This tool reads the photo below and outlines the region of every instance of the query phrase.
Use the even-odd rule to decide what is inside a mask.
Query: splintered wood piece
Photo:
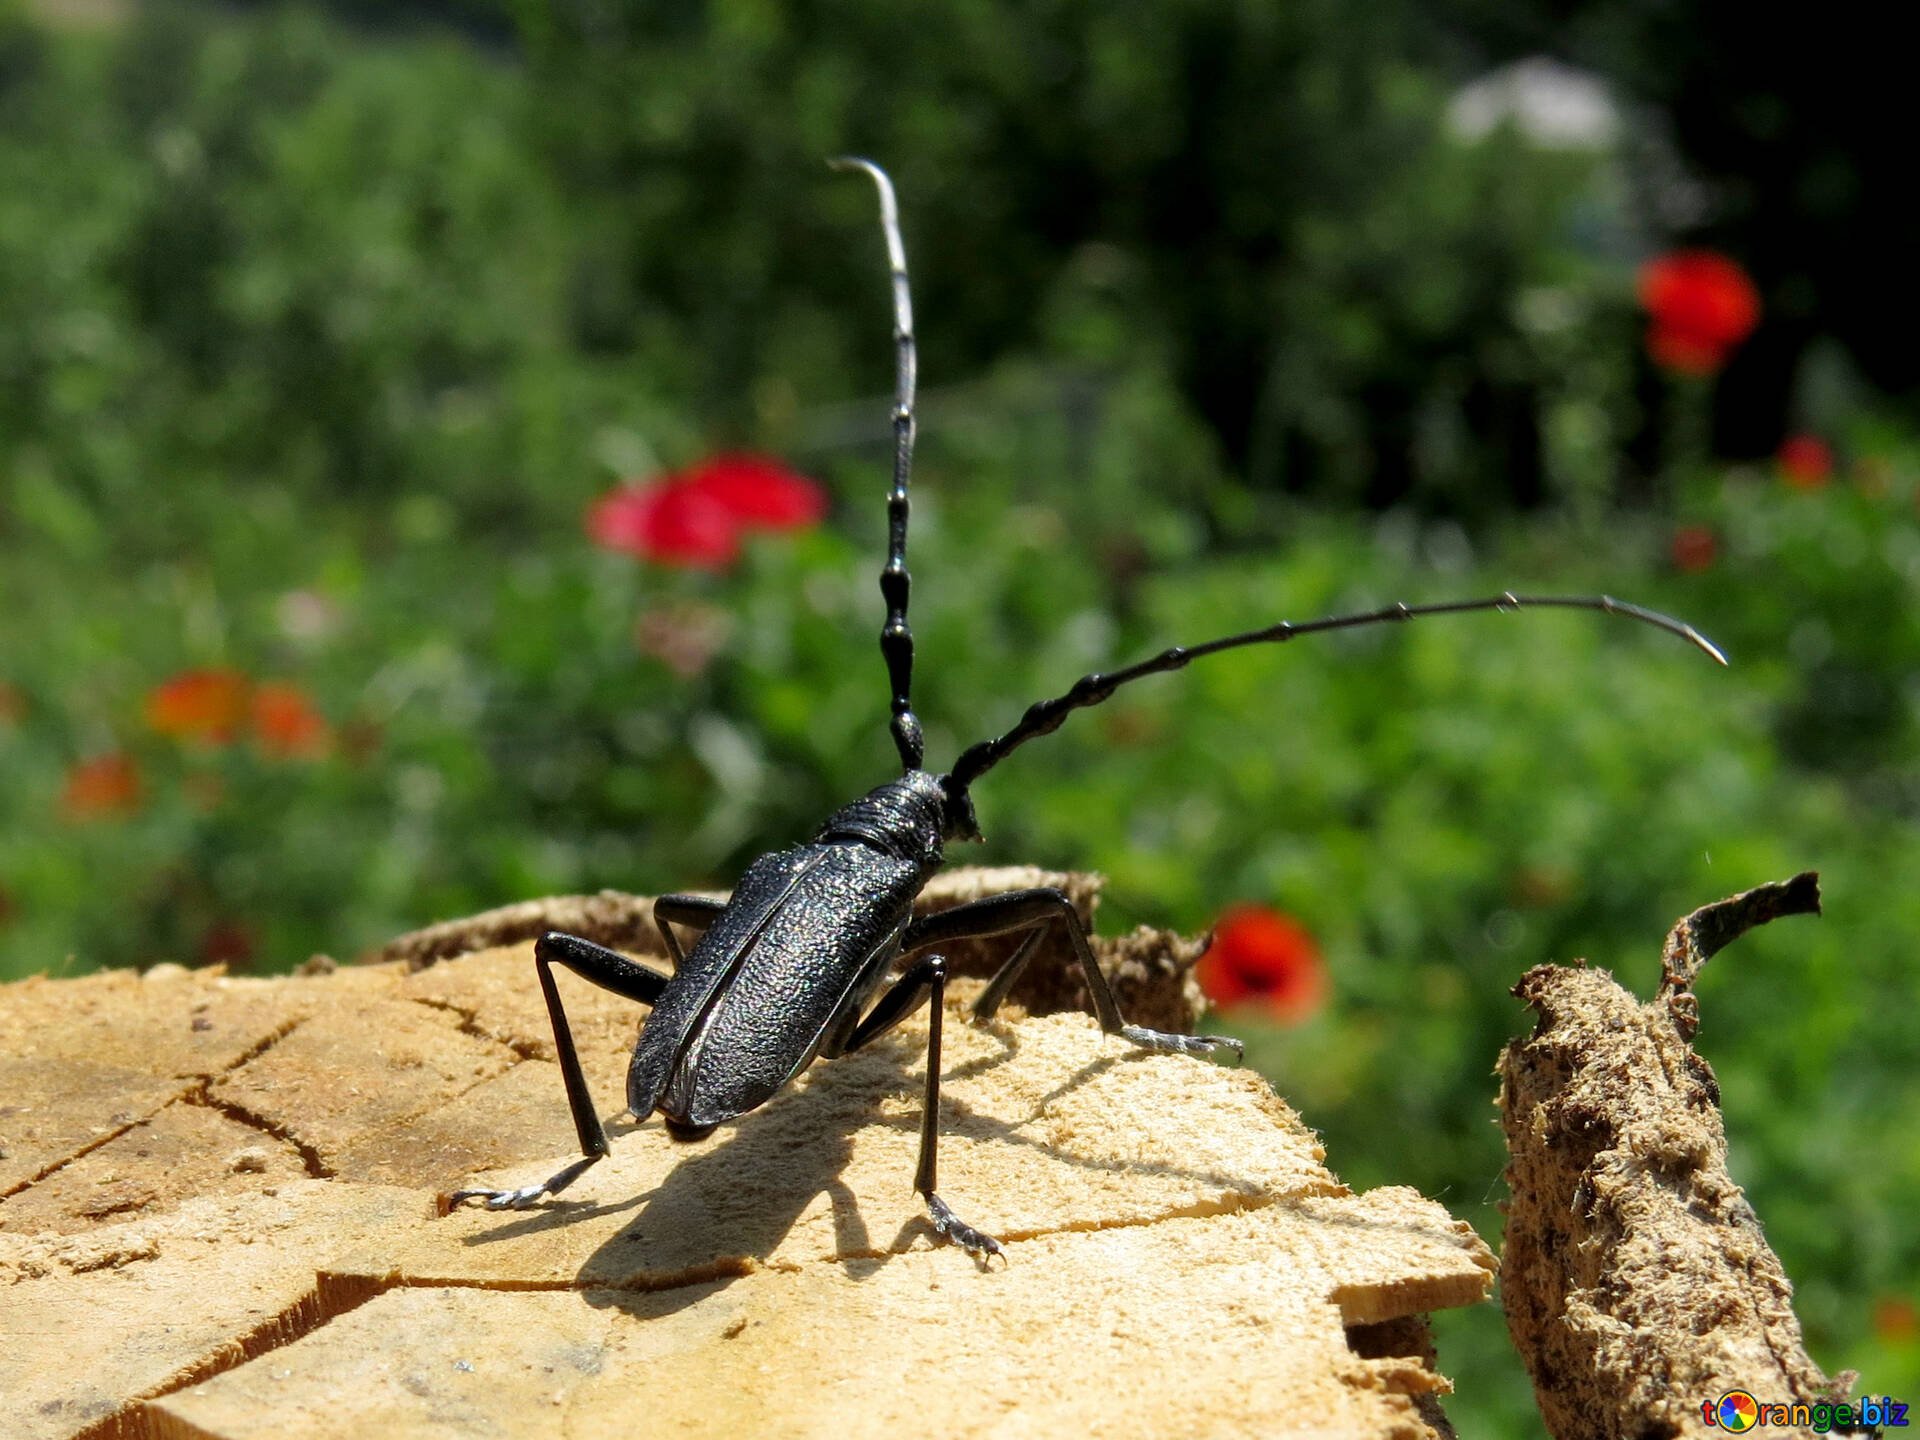
[[[1439,1206],[1403,1189],[1354,1196],[1327,1170],[1318,1140],[1256,1074],[1187,1057],[1145,1054],[1072,1012],[967,1025],[959,1013],[980,982],[954,984],[943,1068],[941,1191],[960,1214],[1006,1242],[1008,1264],[984,1267],[934,1237],[913,1187],[926,1043],[924,1014],[855,1056],[817,1066],[769,1105],[688,1145],[657,1125],[614,1121],[613,1154],[561,1195],[523,1212],[435,1211],[453,1188],[545,1178],[576,1153],[528,942],[480,953],[267,980],[179,970],[0,986],[0,1033],[28,1085],[3,1097],[0,1149],[19,1146],[11,1193],[0,1199],[0,1382],[10,1434],[33,1440],[199,1437],[598,1435],[676,1427],[689,1434],[913,1433],[933,1413],[946,1433],[1447,1435],[1424,1313],[1484,1297],[1493,1264],[1483,1244]],[[642,1007],[559,974],[592,1090],[616,1118]],[[1145,931],[1095,947],[1104,962],[1149,974],[1177,1006],[1195,947]]]
[[[1810,874],[1708,907],[1678,923],[1666,947],[1665,980],[1656,1001],[1643,1005],[1602,970],[1540,966],[1525,975],[1513,992],[1539,1012],[1533,1034],[1508,1046],[1501,1059],[1501,1120],[1511,1157],[1501,1288],[1511,1333],[1531,1372],[1544,1419],[1556,1440],[1642,1440],[1649,1435],[1711,1437],[1722,1432],[1702,1414],[1702,1403],[1739,1389],[1763,1404],[1844,1400],[1853,1377],[1829,1380],[1806,1355],[1787,1277],[1763,1236],[1760,1221],[1727,1170],[1727,1145],[1714,1072],[1688,1044],[1698,1025],[1698,1007],[1685,990],[1708,955],[1746,928],[1781,915],[1817,911],[1818,892]]]

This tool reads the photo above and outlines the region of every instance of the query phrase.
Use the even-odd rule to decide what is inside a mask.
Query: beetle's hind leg
[[[685,955],[673,925],[678,924],[704,934],[724,908],[724,902],[709,897],[687,894],[670,894],[657,898],[653,907],[654,922],[677,972],[685,964]]]
[[[557,932],[548,932],[535,942],[535,965],[554,1031],[555,1048],[579,1142],[584,1154],[542,1183],[509,1190],[462,1189],[444,1197],[443,1210],[452,1210],[470,1200],[482,1201],[488,1209],[522,1209],[544,1196],[559,1193],[609,1152],[610,1145],[590,1094],[551,968],[558,963],[593,983],[626,998],[653,1005],[670,978],[596,943]]]
[[[1029,932],[991,980],[973,1007],[976,1020],[991,1018],[1032,956],[1049,924],[1063,927],[1085,975],[1093,1008],[1102,1029],[1150,1050],[1198,1055],[1227,1050],[1237,1058],[1243,1051],[1242,1042],[1230,1036],[1176,1034],[1125,1023],[1109,984],[1092,951],[1086,932],[1066,893],[1054,888],[1033,888],[983,898],[914,921],[907,931],[902,948],[910,949],[1025,930]]]

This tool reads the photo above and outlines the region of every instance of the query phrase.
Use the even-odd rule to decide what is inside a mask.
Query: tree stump
[[[912,1186],[925,1046],[924,1016],[854,1057],[819,1065],[766,1107],[691,1145],[670,1142],[658,1124],[613,1124],[613,1154],[562,1195],[526,1212],[436,1211],[436,1196],[472,1181],[508,1185],[547,1175],[574,1152],[572,1130],[526,940],[457,956],[420,945],[380,963],[266,980],[170,966],[0,987],[0,1388],[10,1433],[31,1440],[120,1437],[626,1437],[637,1433],[892,1436],[1017,1434],[1433,1436],[1447,1431],[1423,1315],[1485,1296],[1494,1262],[1472,1231],[1409,1189],[1353,1194],[1326,1169],[1317,1139],[1257,1074],[1186,1057],[1141,1054],[1068,1011],[946,1025],[941,1191],[962,1215],[1004,1241],[1007,1264],[984,1267],[934,1238]],[[615,1111],[642,1008],[559,977],[593,1092]],[[1131,976],[1123,1003],[1191,1012],[1191,943],[1144,932],[1099,949]],[[935,904],[1005,881],[959,872]]]

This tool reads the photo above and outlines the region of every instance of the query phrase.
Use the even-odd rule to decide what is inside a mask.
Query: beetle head
[[[938,781],[943,793],[943,805],[941,823],[943,838],[947,841],[981,842],[985,839],[980,830],[970,791],[964,786],[956,784],[950,775],[939,777]]]

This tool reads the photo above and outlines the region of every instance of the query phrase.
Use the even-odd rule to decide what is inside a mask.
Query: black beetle
[[[906,265],[892,184],[879,166],[847,157],[831,163],[868,174],[877,188],[892,285],[897,359],[894,478],[888,500],[889,552],[880,583],[888,614],[880,639],[893,693],[891,731],[905,772],[832,814],[808,843],[754,861],[726,903],[687,894],[658,898],[653,917],[675,966],[671,977],[579,937],[548,932],[535,943],[536,969],[552,1022],[567,1097],[584,1156],[542,1183],[506,1191],[462,1190],[447,1197],[448,1208],[479,1199],[492,1208],[519,1208],[564,1189],[609,1151],[608,1141],[590,1096],[551,971],[556,963],[619,995],[651,1006],[633,1052],[627,1086],[628,1108],[637,1121],[659,1112],[671,1137],[692,1141],[763,1104],[818,1057],[844,1056],[887,1032],[932,1000],[921,1145],[915,1181],[936,1230],[980,1257],[1003,1253],[994,1238],[960,1220],[936,1192],[942,1003],[947,972],[939,948],[954,941],[1026,932],[973,1007],[977,1019],[991,1017],[1050,925],[1062,927],[1082,967],[1101,1029],[1149,1049],[1198,1054],[1242,1048],[1228,1036],[1171,1034],[1126,1024],[1068,897],[1054,888],[1008,892],[915,920],[912,902],[941,865],[946,842],[981,839],[970,793],[972,784],[1021,744],[1057,729],[1071,711],[1100,704],[1126,683],[1222,650],[1426,615],[1530,607],[1582,608],[1622,615],[1681,635],[1724,664],[1720,650],[1683,622],[1605,597],[1498,597],[1381,610],[1267,627],[1165,652],[1119,671],[1084,676],[1062,695],[1033,704],[1007,734],[966,748],[946,775],[923,770],[923,736],[909,699],[914,644],[907,620],[910,578],[905,564],[917,362]],[[691,952],[683,952],[674,925],[701,933]]]

